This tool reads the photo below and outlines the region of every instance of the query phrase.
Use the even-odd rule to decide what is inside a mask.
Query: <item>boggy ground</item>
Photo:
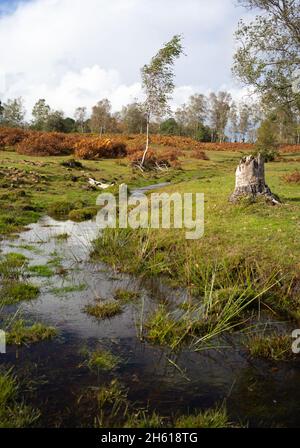
[[[38,157],[21,156],[12,151],[1,152],[0,229],[3,238],[11,238],[12,247],[17,233],[47,213],[62,220],[72,217],[76,220],[88,219],[96,213],[95,200],[99,192],[87,189],[87,177],[118,183],[126,182],[131,188],[162,182],[171,182],[170,186],[163,188],[169,192],[203,192],[205,196],[205,233],[203,239],[192,241],[185,240],[185,230],[134,231],[106,230],[103,236],[95,240],[91,252],[92,261],[100,267],[102,260],[119,271],[151,278],[161,278],[173,287],[184,287],[186,292],[182,301],[172,300],[172,295],[156,304],[148,314],[138,310],[134,331],[137,340],[150,347],[167,347],[168,362],[183,379],[188,377],[177,355],[182,348],[195,354],[207,348],[208,343],[213,351],[220,336],[237,335],[236,343],[244,345],[248,357],[263,359],[272,363],[298,361],[291,353],[290,328],[297,328],[300,311],[299,237],[300,203],[299,183],[286,181],[299,168],[300,154],[282,156],[281,161],[268,164],[266,170],[267,183],[273,191],[281,197],[283,204],[277,207],[267,205],[261,201],[254,203],[247,201],[235,206],[228,203],[228,198],[234,187],[234,171],[241,154],[225,152],[208,152],[209,160],[194,160],[187,151],[181,161],[181,169],[152,174],[133,172],[126,160],[83,161],[81,166],[65,166],[70,157]],[[56,352],[60,343],[56,329],[38,322],[27,322],[6,306],[21,303],[25,297],[34,311],[39,289],[43,302],[44,286],[39,283],[43,278],[46,285],[55,276],[51,292],[58,302],[72,291],[82,298],[87,293],[83,284],[58,283],[57,279],[63,279],[67,271],[58,254],[53,253],[47,263],[30,266],[28,260],[16,253],[9,257],[1,256],[1,274],[2,297],[1,316],[10,316],[6,321],[9,345],[20,347],[20,353],[32,345],[50,344],[53,337]],[[84,408],[95,414],[94,426],[116,425],[134,427],[140,426],[217,427],[247,425],[247,416],[252,415],[254,423],[264,418],[264,410],[245,410],[245,417],[237,405],[233,424],[222,401],[212,400],[201,411],[192,405],[193,412],[183,405],[180,415],[162,415],[154,409],[135,404],[131,391],[122,385],[119,375],[91,397],[77,398]],[[5,362],[5,369],[0,372],[0,418],[3,426],[20,426],[50,424],[39,412],[41,400],[33,400],[35,406],[25,404],[16,378]],[[106,319],[121,319],[131,302],[142,304],[144,299],[119,288],[108,301],[97,297],[80,310],[89,319],[96,319],[98,325],[106,325]],[[71,377],[77,378],[76,369],[82,365],[86,370],[86,378],[108,368],[111,376],[121,362],[118,353],[114,355],[94,347],[76,355]],[[274,326],[267,332],[256,324],[266,311],[274,321],[281,321],[279,327]],[[43,366],[48,355],[46,345],[44,350],[34,349],[31,353],[36,362],[42,352]],[[57,244],[69,244],[67,231],[55,236]],[[38,254],[38,248],[24,244],[23,250]],[[107,317],[107,310],[118,309],[118,313]],[[91,310],[97,310],[97,317],[88,315]],[[282,326],[282,319],[288,320],[292,323]],[[49,345],[49,360],[53,349]],[[39,315],[44,307],[38,305]],[[283,419],[284,407],[279,413]],[[14,364],[11,352],[9,361]],[[91,420],[81,423],[91,425]],[[26,296],[19,292],[26,291]]]

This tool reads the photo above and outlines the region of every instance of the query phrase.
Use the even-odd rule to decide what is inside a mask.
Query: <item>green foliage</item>
[[[179,135],[180,131],[179,127],[175,119],[173,118],[169,118],[161,123],[160,128],[160,133],[164,135]]]
[[[293,82],[296,71],[299,67],[299,57],[300,43],[298,34],[300,14],[300,5],[299,0],[288,1],[254,0],[240,0],[240,4],[260,12],[251,23],[240,21],[236,36],[239,46],[234,58],[233,72],[244,84],[253,86],[265,99],[269,108],[273,105],[287,105],[291,111],[294,107],[299,110],[299,92],[293,89]]]
[[[182,38],[180,35],[175,35],[170,41],[165,44],[151,60],[150,65],[144,65],[141,72],[142,74],[142,83],[146,96],[146,109],[149,116],[153,114],[159,116],[167,112],[170,95],[175,87],[174,80],[173,66],[176,59],[183,53]]]
[[[198,141],[203,142],[210,142],[211,140],[211,129],[207,126],[204,125],[200,123],[201,124],[198,124],[195,135],[195,139]]]
[[[266,162],[273,161],[278,155],[278,141],[277,143],[275,124],[271,119],[265,119],[262,123],[259,129],[258,128],[256,147],[256,154],[260,153],[264,158]]]

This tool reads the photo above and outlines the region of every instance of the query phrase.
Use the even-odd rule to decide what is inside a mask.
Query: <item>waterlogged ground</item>
[[[172,414],[186,414],[191,411],[205,409],[226,402],[230,420],[251,426],[300,426],[300,363],[275,363],[253,361],[241,347],[237,338],[228,337],[218,342],[223,348],[195,352],[191,349],[185,349],[175,356],[169,350],[140,340],[139,334],[141,323],[160,302],[168,300],[175,304],[187,298],[183,290],[170,290],[159,279],[146,283],[126,275],[120,274],[101,264],[94,264],[89,261],[90,244],[99,231],[94,221],[76,224],[70,221],[58,222],[46,216],[15,239],[2,241],[1,246],[2,253],[17,252],[27,256],[31,265],[51,265],[55,275],[47,277],[36,277],[31,280],[40,286],[41,292],[36,300],[22,304],[19,312],[24,318],[54,326],[59,330],[59,336],[49,342],[42,342],[26,347],[8,347],[7,355],[1,355],[0,362],[14,367],[18,377],[27,381],[28,386],[25,395],[32,405],[40,409],[41,417],[38,424],[42,426],[94,426],[97,413],[96,401],[93,397],[93,392],[116,377],[129,391],[128,397],[138,407],[157,411],[164,416]],[[110,299],[118,288],[141,292],[139,300],[126,306],[122,314],[108,320],[97,320],[83,312],[83,307],[98,297]],[[85,364],[86,356],[83,349],[105,348],[122,358],[118,368],[112,372],[92,371]],[[69,237],[65,240],[56,236],[68,233]],[[73,291],[62,289],[70,286],[74,287]]]

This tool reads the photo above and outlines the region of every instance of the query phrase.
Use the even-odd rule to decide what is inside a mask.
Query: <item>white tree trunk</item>
[[[147,119],[147,123],[146,136],[146,147],[144,152],[143,155],[141,163],[141,167],[142,165],[143,167],[145,160],[149,147],[149,119]]]
[[[274,204],[280,204],[279,198],[271,192],[265,181],[264,159],[260,154],[256,157],[252,156],[244,157],[239,164],[236,171],[236,183],[234,193],[230,197],[230,202],[237,202],[240,197],[247,196],[254,198],[258,196],[263,196]]]

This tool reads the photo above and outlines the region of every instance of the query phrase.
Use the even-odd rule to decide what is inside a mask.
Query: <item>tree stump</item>
[[[236,183],[234,192],[230,197],[230,202],[237,202],[242,197],[250,197],[254,199],[259,196],[264,197],[269,202],[275,205],[280,204],[280,199],[271,192],[265,181],[265,172],[264,165],[265,163],[263,157],[259,154],[256,158],[253,155],[242,158],[236,170]]]

